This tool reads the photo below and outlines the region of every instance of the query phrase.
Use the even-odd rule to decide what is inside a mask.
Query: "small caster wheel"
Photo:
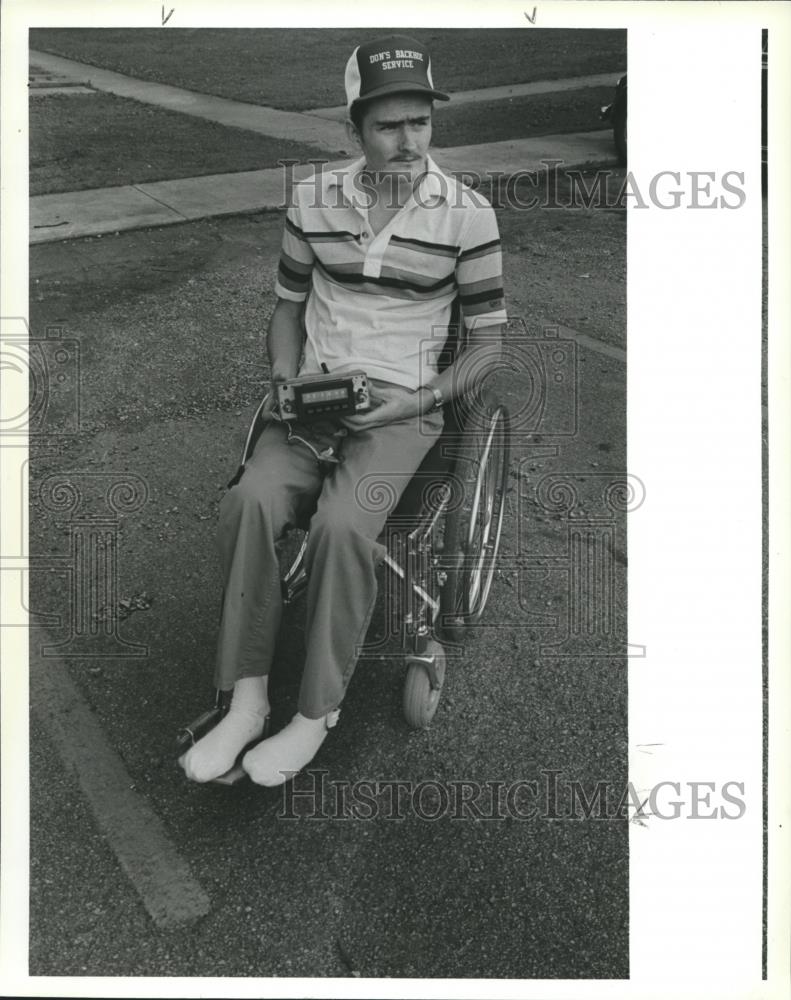
[[[407,669],[403,697],[403,711],[407,723],[414,728],[428,728],[437,710],[445,677],[446,657],[442,644],[435,640],[429,640],[424,654],[410,654],[406,659]]]

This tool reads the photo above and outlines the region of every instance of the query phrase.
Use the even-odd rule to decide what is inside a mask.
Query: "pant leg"
[[[218,639],[214,686],[227,691],[238,678],[263,675],[269,672],[282,613],[280,572],[276,545],[287,526],[296,524],[303,505],[313,499],[321,488],[322,472],[313,454],[302,444],[288,445],[283,425],[272,423],[265,427],[238,483],[226,493],[220,505],[217,539],[224,582],[223,608]]]
[[[350,679],[373,612],[377,595],[376,566],[386,553],[385,547],[376,541],[389,514],[443,427],[441,413],[348,435],[343,445],[343,461],[326,481],[310,525],[306,561],[309,576],[306,631],[307,639],[306,659],[299,699],[299,712],[316,719],[340,704]]]

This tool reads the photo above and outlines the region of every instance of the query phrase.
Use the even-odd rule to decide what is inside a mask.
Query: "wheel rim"
[[[476,487],[470,511],[470,518],[465,545],[465,564],[460,596],[462,606],[460,610],[468,623],[480,619],[486,605],[493,580],[495,559],[499,547],[504,511],[504,489],[503,478],[507,471],[507,460],[504,413],[501,407],[496,413],[479,461],[478,469],[483,469],[483,475],[476,474]],[[489,461],[496,437],[498,445],[493,469]],[[469,561],[473,552],[478,552],[474,564]]]

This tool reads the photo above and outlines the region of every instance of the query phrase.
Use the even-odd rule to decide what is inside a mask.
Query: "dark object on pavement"
[[[610,121],[613,127],[613,138],[620,165],[625,166],[627,161],[627,77],[625,73],[619,79],[616,85],[614,99],[612,103],[602,108],[600,114],[601,120]]]

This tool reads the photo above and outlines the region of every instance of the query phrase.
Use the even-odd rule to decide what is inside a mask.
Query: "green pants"
[[[305,664],[297,709],[307,717],[318,718],[340,705],[371,619],[377,595],[376,566],[387,550],[377,540],[393,507],[442,429],[442,413],[434,414],[350,434],[342,440],[339,464],[328,468],[319,464],[313,452],[301,442],[288,443],[284,425],[272,422],[266,426],[239,482],[225,494],[220,507],[218,542],[225,589],[215,676],[216,686],[227,691],[237,679],[269,673],[282,612],[279,564],[275,546],[285,530],[299,522],[306,505],[318,504],[311,519],[305,558],[308,575]],[[385,398],[408,390],[378,382],[376,391]]]

